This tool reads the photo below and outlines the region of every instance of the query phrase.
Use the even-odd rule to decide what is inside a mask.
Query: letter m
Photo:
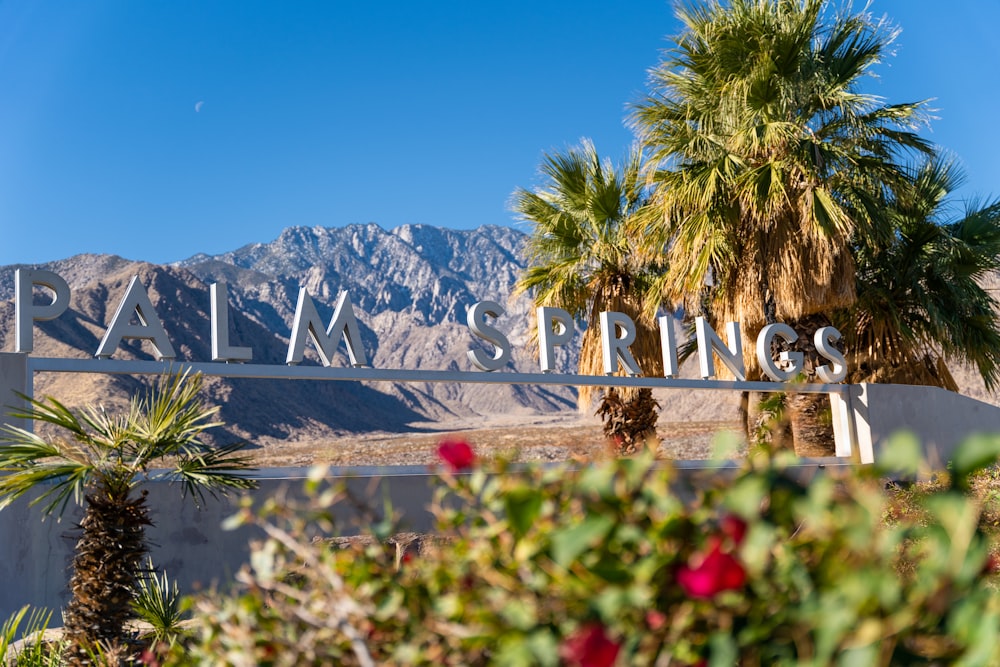
[[[357,367],[369,365],[361,341],[359,328],[347,291],[341,291],[330,326],[325,329],[312,299],[305,288],[300,288],[286,361],[290,365],[299,364],[303,358],[307,335],[311,338],[325,367],[329,366],[338,344],[337,334],[342,334],[347,347],[347,352],[352,366]]]

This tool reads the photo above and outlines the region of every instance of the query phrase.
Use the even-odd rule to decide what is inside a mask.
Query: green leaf
[[[651,597],[648,590],[638,586],[611,586],[593,596],[591,603],[593,608],[605,619],[619,618],[630,609],[649,607],[652,603]]]
[[[397,589],[390,589],[387,594],[378,604],[374,615],[377,620],[383,621],[395,616],[402,606],[404,601],[404,596],[401,590]]]
[[[878,655],[878,645],[869,645],[856,648],[850,648],[842,651],[837,660],[837,667],[866,667],[876,663]]]
[[[710,667],[729,667],[738,663],[738,653],[735,640],[731,634],[727,632],[717,632],[712,635],[709,640],[710,654]]]
[[[567,567],[586,550],[608,535],[615,523],[612,517],[604,515],[590,515],[579,524],[572,527],[563,529],[555,533],[552,538],[552,556],[554,561],[562,567]]]
[[[268,540],[258,549],[252,552],[250,556],[250,564],[257,579],[263,582],[268,583],[274,579],[276,571],[275,566],[276,557],[278,550],[278,546],[276,542]]]
[[[241,511],[226,518],[221,525],[222,530],[227,531],[235,530],[249,522],[252,517],[249,511],[241,510]]]
[[[538,625],[538,610],[532,599],[511,599],[500,610],[500,614],[511,626],[520,630],[527,631],[532,629]]]
[[[968,488],[969,476],[982,469],[996,462],[1000,456],[1000,435],[992,435],[981,434],[972,437],[964,441],[956,451],[951,462],[951,467],[953,478],[952,483],[959,488],[964,489]]]
[[[527,487],[521,487],[509,491],[504,497],[504,503],[507,517],[516,537],[523,537],[530,529],[539,515],[542,505],[542,494],[535,490]]]
[[[924,461],[924,457],[919,438],[913,433],[904,431],[893,434],[884,448],[880,450],[876,463],[879,470],[882,474],[893,476],[913,477],[918,473]]]
[[[544,628],[532,633],[525,642],[532,654],[538,665],[555,667],[559,661],[558,653],[559,645],[551,630]]]
[[[495,663],[499,667],[518,667],[532,664],[532,654],[531,649],[528,644],[523,641],[522,637],[519,635],[507,635],[502,638],[494,659]]]
[[[711,446],[711,459],[714,461],[724,461],[738,459],[740,454],[740,450],[743,445],[743,439],[742,435],[734,431],[728,430],[720,430],[712,437]]]
[[[724,500],[724,505],[735,513],[746,518],[752,518],[753,513],[755,513],[768,493],[768,481],[764,476],[757,474],[745,474],[735,480],[731,487],[727,490]]]

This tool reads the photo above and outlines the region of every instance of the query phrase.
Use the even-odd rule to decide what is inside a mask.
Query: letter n
[[[701,376],[705,379],[715,376],[715,372],[713,360],[713,351],[739,382],[745,380],[745,368],[743,360],[741,337],[738,323],[730,322],[726,324],[726,328],[728,336],[728,347],[715,332],[704,317],[696,317],[696,336],[699,356]]]

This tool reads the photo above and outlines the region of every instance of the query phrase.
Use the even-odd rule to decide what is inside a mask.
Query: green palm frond
[[[192,381],[187,373],[166,375],[138,401],[133,428],[136,441],[144,443],[150,450],[148,456],[155,458],[169,456],[188,443],[196,442],[201,433],[223,424],[211,420],[218,412],[217,406],[207,408],[201,405],[198,396],[201,389],[201,380]]]
[[[213,418],[218,408],[205,408],[200,403],[201,375],[165,374],[144,395],[134,398],[126,412],[112,414],[99,407],[88,407],[76,413],[51,396],[42,400],[26,399],[28,407],[12,415],[56,427],[68,437],[48,439],[25,429],[7,425],[0,432],[0,508],[31,492],[38,492],[31,504],[47,501],[45,512],[63,512],[70,499],[80,504],[90,488],[103,487],[124,497],[141,481],[141,475],[160,460],[175,460],[186,491],[200,497],[198,486],[203,485],[214,494],[230,489],[250,488],[256,483],[247,475],[252,472],[247,457],[236,455],[243,443],[211,448],[199,439],[205,431],[219,425]]]
[[[48,500],[44,508],[46,515],[56,510],[61,513],[70,498],[80,503],[94,467],[71,446],[64,443],[51,444],[21,429],[6,427],[4,434],[8,444],[0,445],[0,508],[6,507],[15,500],[30,493],[38,493],[31,501],[32,505]]]
[[[205,492],[214,497],[224,495],[231,490],[244,490],[256,488],[257,483],[251,476],[255,469],[251,465],[250,457],[236,454],[244,447],[244,443],[234,443],[226,446],[185,451],[178,459],[169,475],[181,482],[185,496],[191,494],[199,504],[204,501]]]
[[[858,300],[854,307],[840,314],[839,323],[847,333],[846,345],[853,353],[858,381],[890,372],[884,369],[920,368],[929,360],[942,358],[974,364],[990,391],[1000,386],[1000,305],[981,282],[986,275],[1000,267],[1000,201],[982,205],[970,203],[958,219],[952,219],[949,195],[962,181],[961,174],[953,162],[937,158],[910,171],[909,187],[898,189],[884,204],[898,232],[886,243],[862,243],[858,248]],[[912,379],[928,382],[950,381],[949,377],[916,374]]]
[[[0,434],[0,508],[5,507],[20,497],[33,493],[38,493],[31,501],[32,505],[49,500],[42,510],[47,514],[57,511],[62,512],[70,498],[79,503],[94,468],[86,451],[78,444],[64,440],[48,441],[22,428],[5,425]],[[17,414],[47,414],[44,409],[37,411],[28,410]],[[55,409],[54,414],[60,414],[60,409]]]
[[[90,435],[87,431],[84,423],[68,408],[56,399],[52,397],[46,397],[43,401],[36,400],[22,394],[17,395],[28,402],[28,407],[23,410],[16,410],[11,413],[11,417],[38,422],[47,423],[60,428],[81,442],[86,442],[90,441]]]

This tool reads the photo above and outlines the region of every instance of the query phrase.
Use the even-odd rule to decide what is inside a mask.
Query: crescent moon
[[[204,103],[204,101],[198,101],[195,105],[194,110],[195,108],[196,113],[200,111]]]

